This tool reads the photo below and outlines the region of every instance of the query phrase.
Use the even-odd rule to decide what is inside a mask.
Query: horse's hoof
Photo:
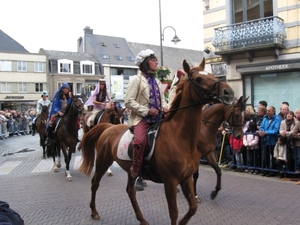
[[[66,180],[69,181],[73,181],[72,177],[66,177]]]
[[[141,221],[140,225],[148,225],[150,224],[146,221],[142,222]]]
[[[212,191],[211,195],[210,196],[213,201],[216,197],[217,195],[217,192],[216,191]]]
[[[113,176],[112,172],[107,172],[107,174],[106,172],[107,176]]]
[[[92,219],[95,220],[99,220],[100,218],[101,217],[97,214],[95,215],[91,214]]]
[[[197,203],[201,203],[201,199],[197,196],[195,196],[195,199]]]
[[[54,172],[56,173],[60,171],[59,170],[58,168],[54,168],[53,171]]]
[[[146,181],[143,180],[143,186],[146,187],[148,186],[146,182]]]

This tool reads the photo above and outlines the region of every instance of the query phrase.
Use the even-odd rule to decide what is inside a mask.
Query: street
[[[97,209],[101,217],[99,221],[93,221],[90,216],[89,202],[91,193],[90,188],[91,177],[87,177],[77,171],[80,163],[81,153],[77,151],[73,156],[70,170],[74,180],[70,182],[66,181],[64,173],[65,165],[62,156],[62,167],[58,173],[52,172],[52,158],[42,159],[42,150],[39,144],[39,136],[25,135],[27,136],[15,136],[3,141],[0,145],[0,200],[8,202],[11,208],[19,213],[27,225],[54,224],[78,224],[83,225],[88,224],[117,225],[138,225],[135,215],[125,189],[127,175],[115,162],[112,167],[113,177],[104,176],[97,193],[96,202]],[[210,194],[216,184],[216,174],[209,165],[200,165],[199,177],[197,188],[202,201],[198,206],[197,212],[187,224],[198,225],[247,224],[251,225],[300,224],[300,211],[298,199],[300,188],[291,181],[282,181],[277,177],[270,178],[246,173],[235,173],[227,169],[222,169],[222,188],[215,200],[210,200]],[[143,192],[138,192],[137,197],[142,211],[146,220],[153,225],[166,225],[170,223],[167,205],[163,185],[147,181],[148,185]],[[180,191],[177,198],[179,214],[178,221],[182,218],[187,211],[188,203]]]

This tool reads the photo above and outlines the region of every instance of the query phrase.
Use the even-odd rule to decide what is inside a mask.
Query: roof
[[[194,66],[199,65],[203,57],[203,51],[184,49],[180,48],[168,47],[163,46],[163,61],[164,67],[168,67],[172,70],[176,70],[182,68],[182,63],[184,59],[190,64]],[[128,44],[134,54],[134,58],[141,50],[149,49],[153,50],[158,59],[160,65],[160,60],[161,56],[160,54],[161,50],[160,46],[156,45],[137,43],[132,42],[128,42]]]
[[[93,53],[98,60],[102,65],[105,64],[125,66],[135,66],[133,61],[135,56],[128,45],[126,39],[124,38],[116,37],[101,35],[89,34],[85,34],[86,45],[86,52],[90,52]],[[132,61],[128,60],[128,56],[129,57],[133,60]],[[121,57],[120,60],[119,60],[115,57]],[[105,58],[105,56],[107,56],[110,58]]]
[[[7,52],[25,53],[29,53],[25,48],[12,38],[4,32],[1,29],[0,32],[0,51]]]
[[[72,52],[61,51],[49,50],[40,49],[39,53],[42,54],[46,54],[48,58],[48,59],[55,60],[66,59],[78,62],[83,61],[85,60],[90,61],[97,63],[99,62],[94,58],[94,56],[93,55],[88,53]]]

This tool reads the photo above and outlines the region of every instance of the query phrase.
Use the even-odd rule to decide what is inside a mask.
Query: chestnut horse
[[[84,109],[84,104],[81,98],[75,97],[77,96],[72,96],[72,101],[67,107],[64,114],[60,119],[56,128],[55,129],[56,131],[54,135],[55,141],[56,142],[50,141],[50,149],[47,148],[48,157],[52,156],[54,164],[53,169],[54,172],[58,172],[61,166],[60,157],[60,150],[62,150],[64,156],[66,167],[66,177],[67,181],[72,181],[72,177],[69,170],[69,167],[72,156],[76,149],[75,148],[77,144],[78,134],[78,128],[79,130],[78,124],[79,116]],[[57,157],[57,163],[56,160],[56,155]]]
[[[116,119],[116,113],[115,108],[106,108],[100,117],[97,123],[110,123],[114,124]],[[83,124],[83,133],[85,133],[91,129],[91,126],[87,124],[89,120],[92,115],[92,112],[87,112],[85,116],[84,115]]]
[[[202,108],[205,103],[218,100],[229,105],[233,101],[234,93],[231,87],[227,84],[218,80],[210,73],[203,71],[205,63],[205,59],[203,59],[199,66],[191,68],[185,60],[183,62],[183,67],[187,77],[181,79],[177,88],[177,94],[169,112],[163,120],[160,127],[159,134],[156,139],[155,149],[151,159],[148,162],[152,169],[153,173],[164,185],[165,192],[171,221],[171,225],[176,225],[178,217],[177,196],[177,185],[180,184],[189,205],[188,211],[178,224],[186,224],[196,212],[197,208],[197,204],[195,198],[192,176],[199,166],[199,152],[197,148],[202,119]],[[136,192],[134,189],[134,180],[130,174],[131,161],[122,160],[117,157],[117,150],[119,142],[122,136],[128,129],[128,125],[124,124],[114,125],[106,123],[102,123],[97,125],[84,135],[82,142],[82,153],[83,161],[78,171],[89,176],[93,169],[94,165],[96,166],[94,175],[92,179],[91,192],[92,190],[90,205],[91,211],[91,217],[96,220],[100,218],[95,204],[96,192],[100,184],[100,181],[109,166],[116,161],[123,170],[127,172],[128,180],[126,190],[136,215],[137,220],[139,220],[141,225],[148,225],[141,211],[136,198]],[[149,175],[143,175],[143,179],[149,179]],[[95,152],[96,150],[97,156],[95,162]],[[174,130],[178,131],[174,135]]]
[[[43,159],[46,159],[46,150],[45,152],[46,147],[44,143],[47,137],[46,130],[46,126],[49,113],[49,104],[48,106],[44,105],[43,107],[42,105],[42,110],[40,115],[38,117],[36,121],[36,130],[39,134],[40,140],[40,145],[43,149]]]
[[[215,199],[216,196],[221,189],[221,170],[218,165],[215,158],[214,151],[217,145],[217,135],[218,129],[225,120],[228,124],[230,129],[235,137],[243,137],[243,113],[245,109],[246,103],[249,97],[244,100],[242,95],[238,100],[236,100],[230,105],[219,104],[214,104],[204,109],[202,113],[202,123],[200,131],[200,136],[199,140],[197,144],[198,151],[200,154],[200,158],[205,157],[208,163],[215,171],[217,175],[217,183],[215,189],[211,194],[211,199]],[[200,199],[197,194],[196,186],[199,175],[199,170],[193,175],[196,201],[200,203]]]

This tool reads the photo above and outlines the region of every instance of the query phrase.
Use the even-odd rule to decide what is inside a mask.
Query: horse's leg
[[[178,225],[183,225],[187,224],[190,219],[193,215],[195,215],[197,208],[197,204],[194,197],[194,189],[193,184],[192,177],[190,177],[185,180],[183,180],[180,184],[183,192],[189,204],[189,209],[188,211],[183,218],[179,221]]]
[[[174,180],[173,182],[171,181],[164,183],[164,185],[165,193],[168,205],[169,212],[169,216],[171,220],[171,225],[176,225],[176,224],[178,217],[177,197],[177,182]],[[190,179],[192,179],[191,176]]]
[[[134,180],[131,176],[129,172],[128,175],[128,179],[127,184],[126,191],[129,197],[134,210],[136,215],[137,220],[140,221],[140,225],[149,225],[149,223],[145,220],[143,215],[138,204],[136,197],[136,191],[134,189]]]
[[[91,216],[93,220],[99,220],[100,218],[98,211],[96,209],[95,198],[96,200],[96,193],[100,185],[100,181],[103,176],[109,167],[113,162],[114,161],[107,159],[106,161],[105,157],[97,156],[96,161],[95,172],[93,177],[91,181],[91,197],[90,206],[92,213],[91,211]]]
[[[66,172],[65,170],[66,179],[67,181],[71,181],[73,180],[71,174],[70,175],[70,170],[69,168],[72,154],[73,150],[73,148],[69,148],[67,152],[67,148],[65,145],[62,149],[62,153],[63,151],[66,167]]]
[[[197,194],[197,187],[196,189],[197,182],[199,175],[199,168],[193,175],[193,181],[195,194],[195,198],[197,203],[201,203],[201,199],[200,198]]]
[[[221,177],[222,173],[220,168],[217,163],[214,155],[213,152],[210,152],[206,157],[207,161],[209,164],[215,171],[217,175],[217,183],[214,191],[212,191],[211,196],[212,201],[214,198],[215,200],[215,198],[220,190],[221,190]]]

